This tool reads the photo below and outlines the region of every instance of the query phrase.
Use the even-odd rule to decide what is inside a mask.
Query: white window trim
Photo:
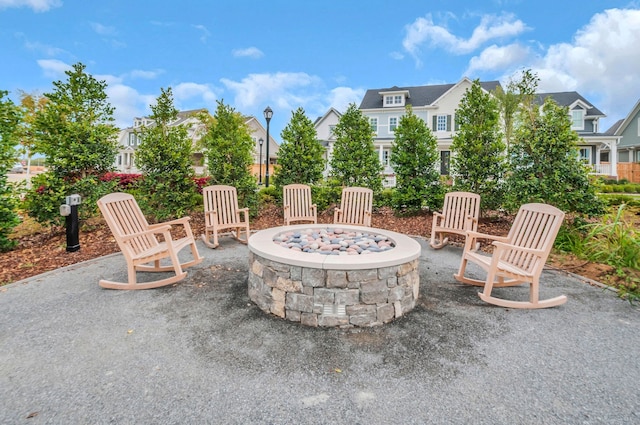
[[[397,116],[390,116],[388,120],[388,125],[389,131],[390,133],[394,133],[399,123],[399,120]],[[395,119],[395,127],[393,130],[392,127],[391,120],[394,119]]]
[[[376,134],[378,133],[378,118],[376,117],[370,117],[369,119],[369,123],[373,133]],[[375,122],[375,129],[373,128],[374,126],[374,120]]]
[[[575,109],[570,112],[570,115],[572,124],[571,129],[574,130],[584,130],[585,126],[584,125],[585,121],[584,117],[585,115],[585,111],[581,109]],[[581,125],[580,126],[576,125],[574,125],[575,120],[574,119],[574,113],[580,113],[581,117],[580,118]]]
[[[439,132],[445,132],[447,128],[447,115],[445,114],[441,115],[437,115],[436,118],[436,131]],[[444,128],[440,130],[441,118],[443,119],[443,122]]]

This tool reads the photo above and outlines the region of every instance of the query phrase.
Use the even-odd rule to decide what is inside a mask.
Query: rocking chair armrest
[[[185,225],[192,219],[188,216],[184,216],[186,217],[181,217],[181,218],[168,221],[161,223],[149,225],[149,229],[154,229],[164,225],[168,225],[170,226],[178,224],[181,225]]]
[[[244,217],[243,217],[245,221],[248,219],[249,215],[249,208],[240,208],[242,209],[238,209],[238,214],[243,213],[244,215]]]
[[[444,214],[443,214],[439,212],[433,212],[433,221],[436,222],[445,218]]]
[[[471,230],[466,230],[467,238],[468,239],[485,239],[502,242],[505,243],[508,241],[508,237],[504,236],[500,236],[487,234]]]
[[[172,226],[164,224],[156,225],[152,228],[151,226],[146,230],[139,232],[122,236],[121,239],[124,243],[131,239],[145,235],[150,234],[158,234],[168,232]]]
[[[499,241],[494,241],[492,244],[496,247],[496,251],[494,252],[494,256],[497,252],[507,250],[518,251],[534,255],[540,257],[544,256],[545,250],[529,248],[514,245]]]

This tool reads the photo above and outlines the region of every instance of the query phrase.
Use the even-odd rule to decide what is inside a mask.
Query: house
[[[153,125],[153,120],[148,117],[135,117],[133,126],[120,130],[118,136],[119,150],[114,163],[116,170],[122,173],[141,173],[135,163],[135,152],[140,143],[138,133],[144,126]],[[258,179],[261,159],[264,158],[263,175],[266,171],[266,145],[261,147],[260,140],[266,140],[266,130],[254,116],[245,116],[245,123],[251,132],[255,147],[253,153],[254,163],[252,167],[252,172]],[[169,125],[173,126],[182,125],[187,126],[189,136],[192,140],[193,146],[197,148],[197,143],[205,129],[196,115],[200,112],[207,112],[206,109],[179,111],[177,120]],[[196,149],[192,156],[192,161],[196,175],[206,175],[206,159],[203,152]],[[273,171],[273,166],[276,162],[279,146],[270,134],[269,157],[270,170]]]
[[[135,157],[135,153],[141,141],[138,134],[144,126],[148,126],[153,124],[153,120],[148,117],[134,117],[133,126],[120,130],[118,137],[119,150],[116,156],[114,165],[118,172],[130,174],[136,174],[142,172],[136,167]],[[197,117],[198,112],[206,112],[206,109],[191,110],[178,112],[178,118],[170,126],[186,125],[188,131],[188,135],[193,140],[194,147],[201,136],[204,126]],[[204,174],[204,156],[202,152],[194,152],[192,159],[195,169],[196,174],[200,175]]]
[[[537,94],[536,103],[542,105],[546,98],[551,98],[560,106],[568,108],[572,123],[572,129],[576,131],[580,138],[578,145],[580,158],[591,166],[594,174],[612,178],[617,178],[617,144],[620,138],[605,132],[600,132],[599,125],[599,119],[607,116],[574,90],[569,92],[541,93]]]
[[[334,133],[335,126],[337,125],[341,118],[342,114],[334,108],[332,107],[322,116],[317,118],[314,122],[314,126],[318,140],[325,149],[324,157],[325,163],[325,169],[323,173],[325,178],[329,175],[330,169],[330,160],[333,150],[333,146],[336,139]]]
[[[605,134],[620,139],[617,146],[618,160],[618,177],[626,179],[633,182],[640,182],[640,151],[640,99],[625,118],[619,120],[608,129]]]
[[[454,84],[448,84],[406,87],[396,87],[367,90],[359,108],[369,120],[374,136],[374,145],[379,153],[380,162],[384,165],[385,186],[390,187],[395,186],[395,176],[389,161],[392,143],[394,139],[394,130],[398,126],[400,118],[405,112],[406,105],[411,105],[415,115],[423,119],[431,129],[438,140],[438,147],[440,158],[438,166],[442,175],[449,175],[450,155],[450,150],[455,130],[455,112],[467,89],[471,88],[473,82],[466,77]],[[482,88],[488,92],[495,90],[501,84],[497,81],[480,82]]]
[[[254,150],[253,154],[254,162],[252,166],[251,172],[256,178],[261,185],[266,173],[267,162],[269,164],[269,175],[272,176],[274,171],[274,165],[277,164],[277,158],[279,149],[279,145],[270,132],[269,137],[269,160],[267,161],[266,130],[262,125],[260,120],[253,116],[245,116],[245,123],[250,130],[251,136],[254,142]]]

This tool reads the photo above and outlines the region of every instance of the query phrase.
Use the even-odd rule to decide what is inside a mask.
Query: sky
[[[351,102],[359,105],[367,89],[454,83],[465,77],[487,81],[498,80],[504,85],[529,68],[540,78],[539,92],[577,91],[608,116],[599,125],[604,130],[629,113],[640,97],[640,1],[463,0],[266,0],[262,1],[196,0],[173,1],[115,0],[0,0],[0,90],[10,91],[9,97],[18,102],[20,93],[44,94],[53,91],[53,81],[66,81],[65,71],[78,61],[86,65],[86,72],[107,83],[107,92],[118,127],[132,126],[134,118],[148,115],[162,89],[172,88],[176,108],[183,110],[206,108],[213,113],[219,100],[241,113],[258,117],[264,126],[263,110],[269,105],[275,113],[270,124],[271,136],[280,142],[280,133],[300,106],[312,121],[333,107],[343,113]]]

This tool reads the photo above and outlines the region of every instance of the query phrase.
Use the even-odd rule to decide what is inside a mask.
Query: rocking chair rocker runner
[[[298,222],[299,221],[317,223],[317,208],[316,204],[312,204],[311,189],[308,185],[300,184],[291,184],[283,186],[284,224],[288,226],[294,221]]]
[[[453,276],[460,282],[478,286],[484,286],[484,290],[479,295],[485,302],[508,308],[543,308],[557,306],[565,303],[567,299],[565,295],[539,301],[539,279],[564,217],[564,212],[552,206],[538,203],[522,204],[507,237],[493,236],[472,231],[467,231],[467,237],[459,272]],[[529,282],[530,288],[529,301],[515,301],[505,300],[492,295],[492,288],[518,285]],[[488,273],[485,281],[473,279],[464,276],[468,260],[475,263]],[[491,256],[483,255],[474,250],[477,239],[493,239],[494,251]]]
[[[445,196],[442,213],[434,212],[433,216],[430,246],[435,249],[439,249],[443,247],[448,243],[448,239],[444,234],[451,234],[466,235],[466,230],[477,231],[480,207],[480,195],[468,192],[449,192]]]
[[[205,232],[202,236],[205,245],[211,248],[216,248],[219,246],[218,237],[224,233],[220,231],[227,230],[224,234],[230,234],[239,241],[246,244],[250,235],[249,220],[249,209],[245,208],[239,209],[238,204],[237,191],[235,187],[224,185],[214,185],[203,188],[203,193],[205,217]],[[243,229],[245,233],[244,239],[240,236]],[[213,243],[210,241],[213,235]]]
[[[347,187],[342,190],[341,203],[340,207],[334,211],[334,224],[347,224],[371,227],[372,208],[373,190],[362,187]]]
[[[188,274],[181,269],[200,263],[202,259],[197,250],[189,222],[190,218],[186,217],[158,224],[149,225],[133,196],[125,193],[112,193],[102,197],[97,203],[102,214],[127,262],[128,278],[128,283],[115,282],[106,280],[99,280],[100,287],[115,289],[148,289],[167,285],[181,280]],[[136,271],[151,272],[168,272],[173,271],[175,275],[167,278],[143,283],[137,283]],[[181,264],[177,256],[180,250],[186,246],[190,246],[193,260]],[[171,225],[182,225],[186,236],[175,241],[172,237],[170,231]],[[160,266],[161,259],[169,259],[172,265]],[[160,242],[156,236],[161,234],[164,240]]]

